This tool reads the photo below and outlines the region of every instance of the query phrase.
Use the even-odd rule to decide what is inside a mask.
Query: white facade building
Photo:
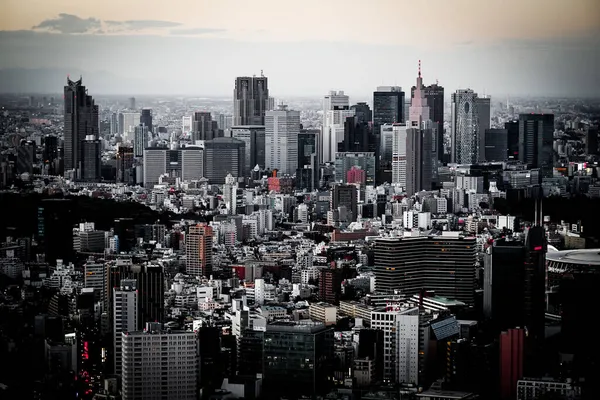
[[[405,124],[393,124],[392,156],[392,184],[402,187],[404,189],[406,188],[407,166],[407,156],[406,152],[407,134],[408,126]]]
[[[286,174],[291,175],[295,174],[298,164],[298,136],[300,132],[300,112],[296,111],[288,110],[286,105],[280,105],[278,110],[265,112],[265,164],[267,169],[277,169],[280,174]]]
[[[122,333],[132,332],[138,330],[137,324],[138,318],[138,293],[136,289],[136,280],[122,280],[119,289],[113,289],[113,327],[114,345],[113,349],[114,365],[114,371],[116,375],[120,375],[122,371]]]

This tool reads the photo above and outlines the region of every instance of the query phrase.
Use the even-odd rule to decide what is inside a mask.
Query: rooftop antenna
[[[264,77],[262,68],[261,71],[261,77]]]
[[[537,226],[538,208],[538,200],[536,197],[535,202],[535,208],[534,217],[533,226]]]
[[[418,65],[418,77],[421,77],[421,61],[419,58]]]

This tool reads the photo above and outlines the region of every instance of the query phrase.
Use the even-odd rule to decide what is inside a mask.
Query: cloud
[[[98,19],[90,17],[91,18],[84,19],[72,14],[60,13],[57,18],[44,20],[32,28],[34,30],[48,31],[57,33],[70,34],[74,34],[93,33],[100,30],[101,26],[101,21]]]
[[[184,28],[180,29],[171,29],[170,32],[171,35],[175,35],[196,36],[203,35],[213,33],[225,32],[225,30],[223,29],[200,28],[199,28]]]
[[[116,21],[110,20],[105,22],[110,31],[137,31],[149,29],[157,29],[177,27],[182,25],[181,23],[168,21],[154,20],[138,20]]]

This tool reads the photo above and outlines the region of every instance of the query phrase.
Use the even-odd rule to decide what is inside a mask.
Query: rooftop
[[[547,252],[546,257],[547,261],[554,261],[556,262],[567,263],[589,265],[600,265],[600,249],[580,249],[578,250],[552,251]]]

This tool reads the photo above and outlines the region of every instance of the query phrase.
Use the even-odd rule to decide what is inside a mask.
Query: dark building
[[[118,239],[118,248],[119,252],[128,252],[132,250],[135,246],[136,242],[135,235],[135,222],[133,218],[119,218],[114,221],[114,234]],[[144,326],[143,324],[138,326]]]
[[[35,142],[22,140],[20,144],[17,148],[17,173],[20,174],[26,173],[33,174],[33,166],[36,160],[36,149]]]
[[[38,209],[38,240],[44,250],[46,257],[46,262],[53,266],[56,265],[56,260],[61,259],[66,263],[73,261],[74,254],[73,245],[73,226],[75,222],[75,216],[74,203],[68,199],[43,199]]]
[[[359,332],[359,340],[357,356],[360,359],[368,358],[375,361],[375,381],[378,381],[383,378],[383,370],[385,354],[384,351],[384,331],[377,329],[361,329]]]
[[[311,156],[318,153],[317,145],[320,132],[320,130],[316,129],[301,129],[298,138],[298,168],[303,168],[307,165],[311,166],[313,161]]]
[[[330,210],[334,210],[341,206],[345,206],[348,211],[352,213],[352,222],[356,221],[357,215],[357,189],[355,185],[337,184],[331,189],[330,194]]]
[[[199,385],[206,390],[213,390],[221,387],[221,383],[218,379],[221,377],[220,362],[221,355],[220,330],[216,327],[206,326],[200,328],[197,333],[198,335],[198,345],[200,369],[200,378]]]
[[[323,269],[320,271],[319,284],[319,299],[324,302],[332,304],[338,305],[341,293],[342,271],[338,269],[332,268],[330,269]]]
[[[476,241],[474,237],[423,236],[419,237],[385,238],[376,240],[374,253],[375,267],[375,283],[377,292],[391,292],[398,289],[407,295],[419,294],[423,289],[433,291],[437,295],[464,302],[468,304],[474,304],[476,284],[475,273],[475,267],[477,259],[476,248]]]
[[[75,81],[67,80],[67,86],[64,87],[64,168],[65,172],[75,170],[74,178],[79,178],[83,167],[82,152],[82,142],[90,135],[97,139],[99,135],[99,122],[98,118],[99,110],[92,97],[87,94],[87,89],[82,84],[82,79]]]
[[[430,118],[433,123],[437,125],[436,129],[434,131],[437,135],[435,139],[437,150],[437,155],[440,162],[445,162],[448,160],[444,160],[444,88],[436,83],[429,86],[424,86],[423,89],[428,106],[430,110]],[[413,98],[416,87],[411,87],[411,98]]]
[[[484,135],[485,133],[485,149],[484,153],[485,161],[489,162],[500,161],[506,161],[508,156],[507,154],[508,148],[508,131],[505,129],[486,129]]]
[[[192,129],[191,136],[192,142],[199,140],[205,141],[214,139],[217,135],[213,129],[213,125],[212,116],[210,112],[195,112],[192,119]]]
[[[152,109],[147,108],[143,108],[141,111],[140,118],[140,124],[146,126],[149,132],[153,132]]]
[[[405,94],[400,87],[378,87],[374,93],[373,106],[374,104],[373,115],[373,124],[376,131],[383,124],[389,124],[405,122],[404,113]]]
[[[277,322],[268,325],[264,334],[264,351],[263,355],[264,375],[263,374],[265,398],[277,398],[281,396],[292,396],[296,398],[301,395],[314,396],[327,393],[330,387],[332,377],[334,344],[333,329],[327,328],[321,323],[309,323]]]
[[[296,188],[300,190],[306,189],[310,192],[316,189],[318,185],[318,169],[316,166],[316,153],[312,157],[314,161],[309,165],[302,168],[298,168],[296,171]],[[315,165],[314,169],[311,165]]]
[[[48,166],[48,173],[51,175],[55,175],[60,173],[61,171],[58,170],[59,149],[58,142],[58,137],[56,136],[46,135],[44,138],[43,164]]]
[[[133,169],[134,155],[134,151],[133,147],[127,146],[119,146],[117,153],[117,182],[132,184],[135,183],[134,168]]]
[[[516,121],[511,121],[505,122],[504,127],[507,132],[507,160],[519,160],[519,121],[515,120]]]
[[[101,142],[95,137],[89,134],[81,144],[81,153],[82,151],[81,160],[81,174],[80,176],[81,180],[89,182],[95,182],[100,180],[101,176]]]
[[[250,329],[245,329],[239,339],[238,375],[243,376],[251,376],[255,377],[259,374],[263,374],[263,350],[264,332]]]
[[[360,102],[352,106],[349,108],[355,110],[355,115],[358,119],[358,123],[363,123],[368,124],[372,123],[372,117],[373,119],[372,111],[369,106],[366,102]]]
[[[257,164],[261,168],[265,168],[265,126],[237,126],[231,127],[231,137],[243,141],[245,146],[244,176],[249,176],[250,172]]]
[[[430,150],[432,146],[432,131],[429,129],[413,129],[407,129],[406,144],[406,193],[410,196],[423,190],[431,190],[433,177],[432,158],[432,154]]]
[[[205,162],[204,175],[210,183],[219,184],[225,183],[225,177],[230,173],[235,177],[244,177],[245,151],[245,142],[234,138],[217,138],[204,142],[204,158]]]
[[[519,119],[519,161],[526,163],[531,168],[540,168],[543,177],[552,177],[553,173],[553,161],[554,157],[553,150],[554,118],[554,114],[520,114]]]
[[[352,117],[347,117],[344,123],[344,141],[338,145],[338,152],[369,152],[369,144],[370,134],[369,124],[365,122],[360,122],[360,118],[356,116]]]
[[[586,133],[586,154],[591,155],[597,155],[599,150],[598,145],[598,127],[588,127]]]
[[[234,107],[233,126],[246,125],[265,125],[265,113],[268,108],[269,98],[268,83],[268,79],[262,75],[259,77],[240,77],[236,78],[234,93]]]

